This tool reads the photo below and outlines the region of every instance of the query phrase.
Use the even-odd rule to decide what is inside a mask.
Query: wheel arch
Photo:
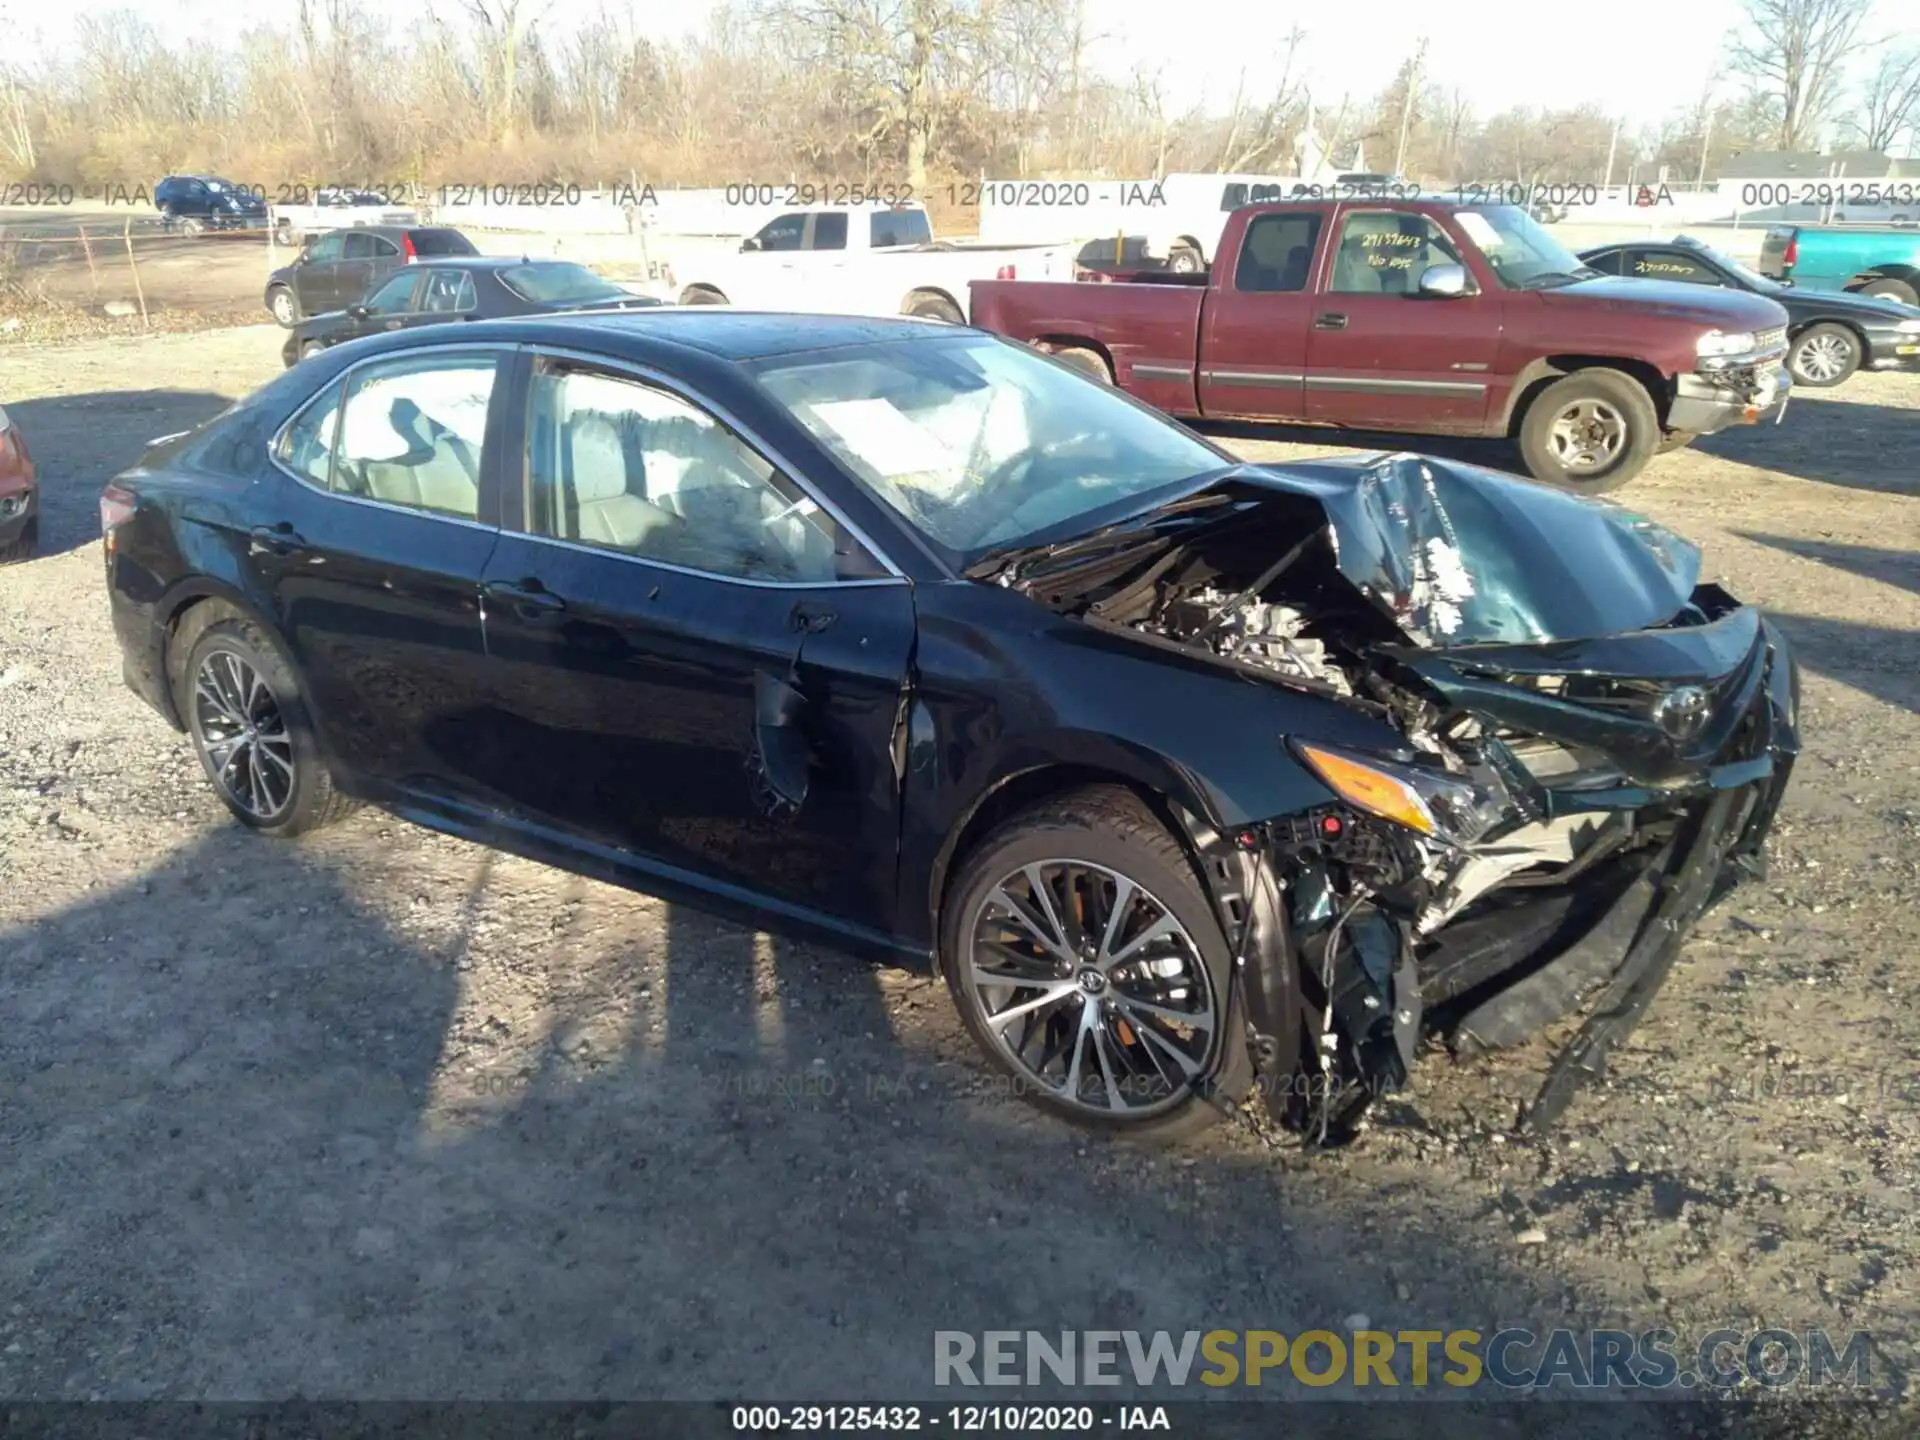
[[[1583,370],[1611,368],[1637,381],[1648,394],[1663,428],[1667,421],[1671,391],[1667,376],[1656,365],[1636,357],[1584,354],[1557,354],[1534,359],[1521,368],[1509,392],[1502,431],[1510,438],[1516,437],[1528,410],[1544,390],[1560,379]]]
[[[195,575],[179,581],[155,604],[154,621],[164,696],[169,712],[166,717],[179,730],[187,729],[180,703],[181,668],[187,650],[179,642],[189,627],[211,624],[229,614],[255,624],[304,687],[304,676],[298,662],[273,620],[237,587],[210,575]]]
[[[1112,352],[1105,344],[1091,337],[1051,334],[1035,336],[1029,343],[1049,354],[1061,349],[1084,349],[1099,355],[1108,368],[1109,374],[1117,381],[1118,372]]]

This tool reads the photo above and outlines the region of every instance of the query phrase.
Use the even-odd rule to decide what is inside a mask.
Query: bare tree
[[[1877,152],[1891,152],[1904,135],[1911,141],[1920,127],[1920,47],[1884,52],[1861,97],[1860,107],[1850,119],[1850,127],[1864,149]]]
[[[1305,87],[1295,68],[1306,33],[1296,25],[1281,42],[1276,76],[1261,103],[1248,102],[1246,69],[1240,70],[1226,134],[1211,168],[1218,173],[1235,173],[1287,153],[1304,109]]]
[[[1730,50],[1730,68],[1774,99],[1778,110],[1777,148],[1786,152],[1818,148],[1819,128],[1835,103],[1844,66],[1854,52],[1859,31],[1873,0],[1745,0],[1746,23]]]

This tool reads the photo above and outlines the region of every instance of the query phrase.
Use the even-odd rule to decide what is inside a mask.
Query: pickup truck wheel
[[[931,319],[950,324],[963,325],[967,322],[958,307],[944,297],[936,295],[919,295],[910,300],[904,313],[911,317]]]
[[[1653,456],[1662,435],[1657,413],[1648,392],[1633,378],[1616,370],[1597,368],[1572,373],[1546,388],[1529,407],[1520,426],[1519,445],[1527,470],[1535,478],[1587,492],[1608,491],[1620,487],[1636,476]]]
[[[1204,261],[1199,251],[1185,244],[1177,244],[1170,249],[1166,265],[1168,272],[1183,274],[1193,274],[1198,273],[1205,268]]]
[[[1861,363],[1862,349],[1858,336],[1841,324],[1822,323],[1810,327],[1794,341],[1787,358],[1788,366],[1796,382],[1814,388],[1830,388],[1841,384],[1855,373]]]
[[[702,285],[689,288],[681,297],[681,305],[719,305],[727,303],[723,293]]]
[[[1088,347],[1063,347],[1053,352],[1054,358],[1078,370],[1102,384],[1110,385],[1114,383],[1113,373],[1106,359],[1098,352]]]
[[[269,298],[269,308],[277,323],[283,328],[290,328],[298,321],[297,306],[290,290],[285,287],[276,286],[271,292]]]
[[[1872,282],[1862,288],[1859,293],[1868,296],[1892,299],[1908,305],[1920,304],[1920,295],[1912,285],[1898,279],[1884,278]]]

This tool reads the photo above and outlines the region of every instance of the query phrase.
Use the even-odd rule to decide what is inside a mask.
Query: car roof
[[[614,357],[645,362],[695,352],[721,361],[736,362],[877,343],[928,342],[958,335],[980,336],[983,332],[930,320],[742,311],[715,307],[661,306],[625,311],[597,311],[473,321],[460,327],[462,342],[503,342],[593,349]],[[354,341],[366,354],[438,343],[435,326]]]
[[[561,265],[579,267],[581,262],[555,257],[480,255],[435,255],[417,257],[410,268],[419,269],[442,267],[455,267],[467,270],[491,271],[526,266]],[[354,227],[372,230],[381,227]]]

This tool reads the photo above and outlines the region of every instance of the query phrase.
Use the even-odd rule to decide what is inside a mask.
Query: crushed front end
[[[1783,636],[1756,611],[1700,579],[1695,548],[1633,513],[1465,466],[1406,456],[1245,473],[1215,487],[1211,514],[1189,500],[1127,528],[1017,562],[996,577],[1065,612],[1200,653],[1249,677],[1338,697],[1389,721],[1405,742],[1390,753],[1297,736],[1276,737],[1326,788],[1328,803],[1200,839],[1240,972],[1251,1048],[1269,1107],[1322,1144],[1346,1138],[1375,1097],[1402,1087],[1422,1041],[1438,1036],[1456,1053],[1518,1044],[1584,1009],[1591,1016],[1559,1052],[1522,1128],[1546,1128],[1646,1010],[1696,920],[1743,875],[1761,871],[1765,841],[1798,752],[1798,675]]]

